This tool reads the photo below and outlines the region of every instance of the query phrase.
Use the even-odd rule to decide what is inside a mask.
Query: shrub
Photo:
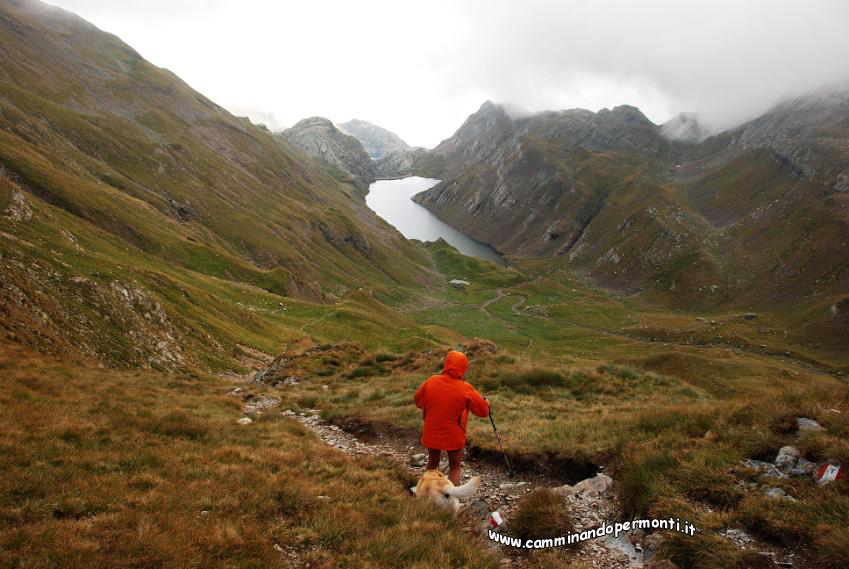
[[[633,381],[639,379],[641,374],[630,368],[611,365],[602,365],[597,368],[598,373],[606,373],[620,378],[621,379]]]
[[[583,400],[600,392],[599,391],[598,378],[586,372],[579,371],[573,373],[568,377],[567,386],[574,397],[579,400]]]
[[[375,364],[371,365],[362,365],[349,372],[346,377],[349,379],[354,379],[362,377],[367,377],[379,375],[385,375],[390,370],[380,365]]]

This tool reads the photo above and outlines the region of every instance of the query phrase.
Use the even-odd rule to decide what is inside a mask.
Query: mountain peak
[[[611,110],[605,108],[596,113],[600,116],[607,116],[614,117],[632,124],[636,124],[641,123],[654,125],[654,123],[648,119],[638,107],[630,105],[625,104],[616,106]]]
[[[508,116],[507,110],[503,104],[496,103],[491,100],[486,100],[472,116],[479,115],[503,115]]]
[[[367,121],[359,119],[353,119],[349,121],[338,125],[342,132],[346,133],[358,139],[371,158],[376,160],[394,152],[410,149],[409,145],[396,134],[384,128]]]
[[[329,167],[329,173],[340,181],[351,184],[363,193],[367,191],[369,184],[375,180],[375,168],[372,160],[358,139],[340,130],[328,118],[314,116],[302,120],[280,134],[289,144],[306,155],[316,158]]]
[[[334,131],[337,130],[333,122],[324,117],[318,116],[305,118],[299,121],[292,127],[288,130],[300,129],[314,127],[330,129]]]
[[[682,112],[661,125],[660,130],[661,134],[669,140],[685,142],[700,142],[709,136],[710,132],[706,126],[701,122],[701,117],[698,113],[690,112]]]

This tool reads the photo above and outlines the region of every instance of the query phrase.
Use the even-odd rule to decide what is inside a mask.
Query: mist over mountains
[[[787,0],[692,2],[678,5],[659,0],[560,3],[536,0],[524,3],[521,10],[506,0],[400,5],[383,0],[356,7],[325,0],[308,5],[274,4],[253,0],[238,3],[187,1],[176,7],[166,0],[101,2],[97,0],[56,0],[55,4],[68,8],[123,39],[156,65],[168,68],[226,109],[277,130],[310,116],[324,116],[336,122],[356,117],[387,127],[413,146],[433,147],[485,100],[514,104],[531,112],[575,108],[596,111],[625,103],[638,107],[658,125],[683,111],[700,113],[712,131],[735,127],[761,114],[781,100],[849,81],[849,70],[843,54],[849,52],[845,29],[849,8],[839,0],[815,0],[801,4]],[[287,26],[294,21],[320,22],[323,35],[333,41],[315,43],[311,26]],[[379,72],[363,73],[365,60],[380,59]],[[279,73],[279,54],[299,54],[288,58],[285,73]]]

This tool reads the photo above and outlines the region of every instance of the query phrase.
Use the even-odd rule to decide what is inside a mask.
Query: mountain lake
[[[367,205],[383,219],[398,229],[405,238],[426,241],[435,241],[442,238],[465,255],[477,257],[501,265],[506,265],[505,259],[491,246],[473,239],[444,223],[428,210],[411,200],[414,195],[437,184],[441,180],[414,176],[401,179],[381,180],[371,183],[366,199]]]

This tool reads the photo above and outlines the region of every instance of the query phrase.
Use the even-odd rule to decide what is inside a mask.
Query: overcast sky
[[[727,127],[756,115],[778,100],[826,85],[849,81],[849,0],[565,1],[350,1],[306,0],[295,2],[251,0],[48,0],[119,36],[154,64],[172,70],[194,87],[235,114],[246,115],[275,129],[291,125],[306,116],[321,115],[338,122],[357,117],[389,128],[413,145],[432,146],[448,136],[486,99],[513,104],[528,111],[581,107],[596,110],[625,103],[640,107],[657,124],[682,111],[699,111],[713,127]]]

